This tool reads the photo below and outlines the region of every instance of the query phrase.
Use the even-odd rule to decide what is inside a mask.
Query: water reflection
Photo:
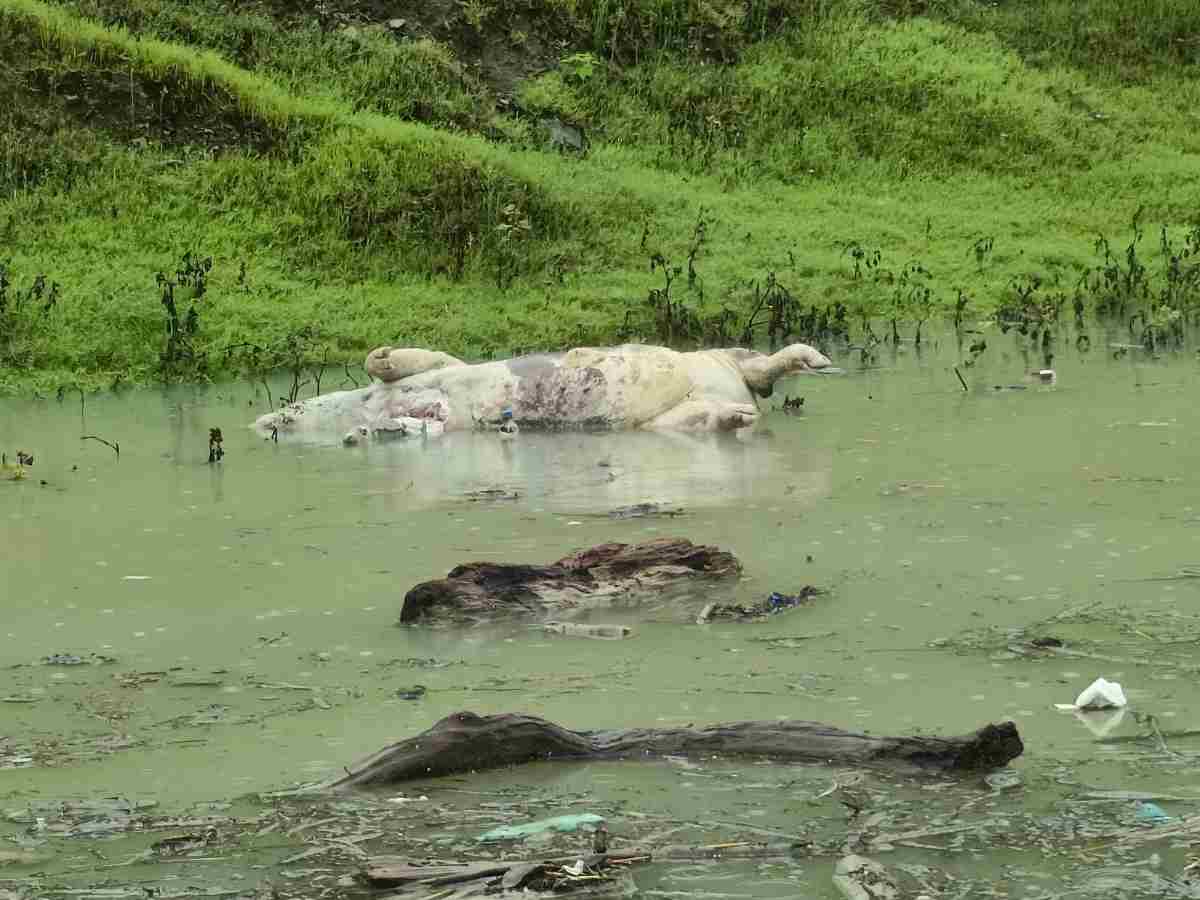
[[[395,497],[402,507],[427,506],[474,491],[496,489],[514,492],[534,504],[564,512],[594,513],[648,501],[693,507],[720,506],[732,500],[778,495],[782,488],[790,503],[808,502],[829,495],[832,482],[832,452],[827,448],[805,447],[794,430],[743,436],[646,433],[566,434],[521,434],[517,440],[502,440],[490,433],[450,433],[435,439],[404,441],[345,451],[365,458],[364,494],[376,497]]]

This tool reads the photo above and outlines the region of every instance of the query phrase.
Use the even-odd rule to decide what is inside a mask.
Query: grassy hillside
[[[434,346],[471,357],[625,339],[697,343],[808,339],[841,354],[895,336],[911,341],[921,323],[945,315],[974,322],[989,317],[1033,331],[1071,310],[1112,313],[1142,340],[1165,341],[1200,307],[1200,78],[1200,7],[1178,0],[1131,5],[1114,0],[985,3],[974,0],[749,0],[519,0],[175,2],[171,0],[0,0],[0,392],[259,374],[346,362],[355,374],[366,351],[382,343]],[[587,152],[549,146],[561,123],[583,127]]]

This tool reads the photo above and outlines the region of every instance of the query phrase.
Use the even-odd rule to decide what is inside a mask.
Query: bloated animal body
[[[656,346],[629,344],[602,348],[583,347],[560,353],[527,355],[506,360],[469,364],[444,353],[420,349],[381,347],[367,356],[366,369],[375,381],[367,387],[322,395],[263,416],[254,424],[264,431],[348,430],[347,442],[372,437],[496,427],[510,419],[523,431],[552,430],[650,430],[708,432],[736,430],[754,425],[759,413],[756,398],[770,396],[775,381],[788,375],[831,371],[830,360],[812,347],[796,343],[770,355],[739,348],[682,352]]]

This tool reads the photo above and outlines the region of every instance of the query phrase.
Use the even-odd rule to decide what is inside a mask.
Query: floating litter
[[[1137,801],[1136,819],[1140,822],[1145,822],[1157,824],[1170,821],[1171,817],[1160,807],[1154,803],[1146,801]]]
[[[144,575],[125,575],[122,580],[131,581],[137,581],[150,580],[152,576]]]
[[[1116,682],[1110,682],[1102,677],[1097,679],[1080,693],[1074,704],[1055,704],[1056,709],[1069,711],[1080,710],[1097,710],[1124,707],[1127,705],[1127,699],[1121,685]]]
[[[519,825],[500,826],[481,835],[476,839],[482,842],[521,839],[532,835],[550,832],[573,833],[581,829],[592,830],[605,822],[603,816],[587,813],[564,815]]]

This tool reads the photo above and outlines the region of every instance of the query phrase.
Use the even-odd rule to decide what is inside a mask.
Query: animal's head
[[[799,342],[788,346],[769,356],[757,354],[742,358],[739,364],[744,378],[751,391],[762,397],[771,397],[774,385],[777,380],[798,374],[823,374],[842,371],[833,367],[829,359],[813,347]]]
[[[784,359],[786,366],[785,374],[823,374],[840,371],[832,366],[831,360],[819,351],[808,345],[800,343],[796,343],[788,346],[779,351],[779,355]]]

